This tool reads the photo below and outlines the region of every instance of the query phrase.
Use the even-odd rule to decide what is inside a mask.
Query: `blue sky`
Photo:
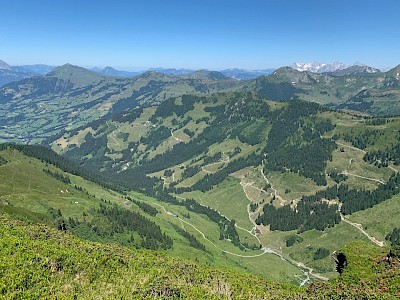
[[[198,68],[219,69],[235,67],[250,69],[259,69],[289,65],[295,62],[318,61],[327,63],[338,61],[348,64],[360,62],[376,67],[392,67],[400,63],[400,0],[249,0],[245,1],[229,0],[203,0],[199,1],[163,0],[130,1],[46,0],[27,1],[17,0],[0,1],[1,12],[0,41],[0,58],[12,65],[43,63],[53,65],[68,63],[84,66],[111,66],[124,69],[138,69],[150,67]]]

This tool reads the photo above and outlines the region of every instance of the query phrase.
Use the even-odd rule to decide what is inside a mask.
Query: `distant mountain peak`
[[[306,62],[306,63],[301,62],[297,62],[291,65],[291,69],[292,68],[299,71],[307,71],[315,73],[322,73],[333,72],[335,71],[344,69],[348,67],[348,66],[340,62],[335,62],[331,64],[322,63],[314,61],[310,62]]]
[[[0,69],[12,70],[11,69],[11,67],[5,62],[1,60],[0,61]]]
[[[360,64],[361,65],[356,65],[350,66],[344,69],[334,71],[333,73],[332,71],[332,75],[336,76],[355,75],[365,75],[369,74],[380,73],[380,70],[369,66]]]
[[[102,71],[103,74],[108,75],[115,76],[114,74],[118,73],[119,71],[109,66],[105,67]]]

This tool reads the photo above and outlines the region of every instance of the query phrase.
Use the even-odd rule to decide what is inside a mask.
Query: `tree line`
[[[333,130],[334,126],[329,119],[319,120],[314,116],[319,112],[324,110],[319,104],[311,103],[297,100],[289,102],[288,106],[280,110],[276,115],[271,127],[266,145],[263,151],[267,154],[265,161],[265,172],[272,171],[281,171],[290,170],[293,172],[297,172],[304,176],[313,180],[319,185],[326,185],[325,169],[327,160],[332,159],[332,151],[336,148],[336,144],[332,140],[321,138],[325,132]]]

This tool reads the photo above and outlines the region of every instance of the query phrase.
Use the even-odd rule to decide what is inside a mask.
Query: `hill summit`
[[[183,75],[182,77],[186,78],[202,80],[209,80],[213,81],[224,80],[231,80],[233,79],[227,76],[226,76],[220,72],[216,71],[212,71],[206,70],[202,69],[204,70],[199,70],[189,74]]]
[[[105,78],[105,77],[97,73],[88,70],[82,67],[76,66],[68,63],[61,66],[55,68],[45,76],[50,77],[55,77],[66,80],[70,82],[76,86],[84,86],[93,83],[98,82]]]

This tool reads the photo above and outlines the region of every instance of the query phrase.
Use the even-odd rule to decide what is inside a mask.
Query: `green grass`
[[[325,283],[311,283],[306,289],[256,276],[228,270],[212,268],[182,259],[177,259],[160,252],[128,249],[114,245],[105,245],[84,241],[65,233],[60,232],[42,225],[28,225],[22,222],[13,220],[8,216],[0,215],[0,292],[5,299],[30,299],[45,298],[68,299],[114,299],[118,298],[149,299],[157,298],[176,299],[394,299],[399,296],[400,279],[399,264],[396,260],[392,267],[378,262],[380,257],[386,254],[388,249],[381,249],[359,241],[346,246],[342,250],[348,261],[348,266],[340,277]]]
[[[21,207],[39,213],[46,213],[50,207],[59,208],[64,212],[66,216],[81,214],[84,209],[85,211],[99,202],[95,200],[84,193],[76,190],[72,187],[44,174],[43,168],[47,168],[54,169],[50,166],[47,166],[35,159],[28,158],[16,151],[1,151],[3,157],[11,162],[0,167],[0,197],[12,205],[17,207]]]
[[[352,149],[347,147],[343,147],[339,145],[339,148],[333,151],[333,160],[328,162],[327,167],[327,172],[335,171],[339,173],[345,171],[349,172],[349,173],[369,178],[379,180],[384,182],[388,180],[392,172],[392,171],[387,168],[379,168],[375,166],[364,161],[363,158],[364,154],[360,151]],[[362,188],[373,189],[377,187],[378,183],[372,180],[365,179],[358,177],[348,175],[346,182],[349,186],[356,188]],[[342,144],[350,144],[341,141]],[[343,148],[343,152],[340,151],[340,148]]]
[[[285,242],[287,237],[296,233],[296,231],[280,232],[282,231],[269,231],[267,234],[259,236],[262,242],[277,250],[282,252],[284,255],[304,264],[314,269],[316,273],[321,273],[329,277],[335,277],[338,275],[334,271],[335,265],[330,256],[321,260],[314,260],[313,255],[318,247],[322,247],[328,249],[331,253],[340,249],[353,241],[361,240],[367,243],[370,243],[368,239],[359,231],[351,225],[342,222],[333,228],[329,228],[322,232],[323,231],[312,230],[299,234],[303,239],[303,241],[287,248]]]
[[[0,216],[0,246],[0,268],[2,275],[0,279],[0,289],[3,296],[13,299],[46,298],[68,299],[72,298],[87,299],[112,298],[152,298],[156,295],[160,297],[193,299],[197,298],[220,298],[233,297],[237,298],[278,296],[285,297],[300,295],[302,290],[293,286],[272,282],[262,278],[230,271],[211,269],[195,263],[173,258],[159,252],[131,250],[116,246],[85,242],[74,237],[39,225],[27,225],[11,221],[8,217]]]
[[[127,205],[125,196],[102,188],[95,184],[73,175],[65,173],[50,165],[47,166],[38,160],[26,157],[17,151],[6,150],[0,153],[10,163],[0,166],[0,211],[9,213],[17,218],[26,220],[35,223],[45,223],[53,226],[53,219],[48,212],[49,208],[60,209],[65,219],[71,217],[82,220],[82,212],[88,212],[87,219],[91,220],[90,210],[98,207],[101,199],[116,203],[128,209],[144,214],[135,204]],[[261,253],[260,251],[242,251],[227,241],[219,241],[219,228],[217,224],[209,220],[207,216],[187,211],[185,207],[166,204],[136,192],[131,192],[130,196],[134,199],[145,202],[156,207],[159,211],[156,217],[146,216],[158,224],[164,233],[172,237],[174,241],[173,249],[167,251],[170,255],[193,260],[216,267],[222,267],[244,272],[249,272],[290,282],[299,271],[297,268],[270,255],[262,257],[262,265],[270,267],[262,268],[251,259],[243,259],[244,263],[237,257],[227,254],[223,254],[220,249],[226,250],[241,255],[253,255]],[[188,241],[178,234],[172,224],[184,228],[206,246],[206,252],[195,249],[190,247]],[[71,185],[65,184],[45,174],[42,168],[47,168],[64,174],[70,178]],[[170,215],[166,214],[158,205],[162,205],[172,212],[202,231],[218,248],[214,247],[209,241],[203,239],[202,235],[191,226]],[[242,241],[251,244],[256,243],[255,238],[245,232],[241,232]],[[77,191],[72,187],[75,185],[83,187],[86,192]],[[277,266],[276,270],[272,271],[272,265]],[[189,213],[190,219],[183,217]],[[236,187],[240,192],[240,184]]]
[[[290,203],[293,200],[299,200],[302,195],[308,195],[313,194],[317,191],[324,188],[319,186],[315,184],[315,182],[296,173],[290,172],[280,173],[282,172],[271,172],[266,176],[270,181],[272,185],[277,191],[278,195],[284,199],[286,204]]]
[[[225,181],[210,191],[205,193],[198,191],[191,192],[182,194],[182,197],[189,198],[193,198],[200,203],[213,208],[230,219],[234,219],[238,225],[249,230],[253,227],[251,222],[249,220],[247,210],[247,205],[251,203],[247,199],[242,187],[237,179],[230,178],[228,177]]]
[[[349,216],[349,220],[355,223],[362,224],[364,229],[370,234],[379,240],[383,241],[388,233],[391,232],[394,227],[400,227],[400,219],[398,215],[400,211],[400,196],[397,195],[392,198],[386,201],[366,210],[357,212]]]
[[[273,278],[281,281],[297,283],[295,275],[301,275],[300,270],[296,267],[287,262],[283,261],[275,255],[269,254],[264,255],[257,258],[245,257],[240,257],[222,252],[222,250],[245,256],[259,255],[263,251],[241,251],[228,241],[219,241],[219,230],[217,225],[209,220],[205,215],[199,215],[192,212],[188,211],[183,207],[160,202],[152,198],[136,193],[131,193],[132,197],[151,204],[155,207],[160,208],[160,213],[158,216],[158,221],[162,226],[167,234],[175,238],[175,233],[170,223],[182,227],[193,235],[206,246],[207,253],[189,248],[183,243],[175,243],[173,249],[168,252],[170,255],[181,258],[191,259],[195,256],[199,262],[216,267],[222,267],[260,275],[269,278]],[[250,244],[257,243],[253,236],[237,228],[242,242],[246,242]],[[161,205],[174,214],[179,216],[183,221],[176,217],[167,214],[158,206]],[[204,239],[203,237],[193,226],[200,230],[211,242]],[[183,217],[189,213],[190,219]],[[212,243],[216,244],[217,249]],[[190,226],[186,222],[191,224]]]

